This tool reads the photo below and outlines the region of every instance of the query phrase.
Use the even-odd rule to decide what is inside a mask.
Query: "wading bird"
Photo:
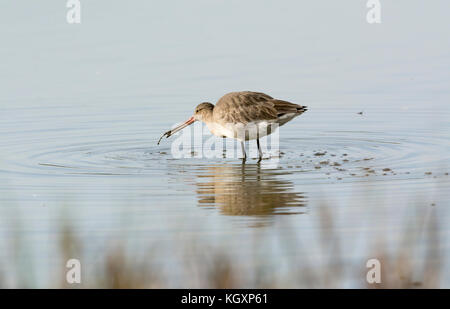
[[[260,92],[243,91],[229,93],[220,98],[216,105],[206,102],[199,104],[195,109],[194,115],[182,124],[164,133],[158,141],[158,145],[163,137],[168,137],[197,121],[201,121],[205,123],[212,134],[225,138],[225,137],[237,139],[241,142],[243,157],[243,162],[247,159],[244,142],[248,140],[256,139],[259,156],[259,162],[263,155],[260,147],[259,138],[271,134],[273,129],[286,123],[307,110],[306,106],[297,105],[286,101],[275,99],[268,95]]]

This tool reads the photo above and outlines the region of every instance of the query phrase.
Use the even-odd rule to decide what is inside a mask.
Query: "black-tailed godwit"
[[[158,145],[164,136],[167,138],[198,120],[205,123],[212,134],[222,137],[234,138],[240,141],[243,154],[243,159],[245,162],[246,156],[244,141],[249,140],[256,139],[260,161],[263,155],[260,148],[259,138],[270,134],[275,126],[280,126],[300,115],[308,109],[304,106],[276,99],[264,93],[247,91],[229,93],[220,98],[216,105],[206,102],[199,104],[195,109],[194,115],[182,124],[164,133],[159,140]]]

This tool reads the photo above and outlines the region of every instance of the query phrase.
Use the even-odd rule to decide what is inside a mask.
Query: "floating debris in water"
[[[391,169],[389,168],[384,168],[382,171],[388,172],[386,171],[391,171]]]
[[[425,175],[432,175],[432,172],[425,172]]]
[[[322,156],[326,155],[327,152],[326,151],[324,152],[318,152],[314,153],[314,156]]]
[[[340,166],[342,165],[337,162],[333,162],[332,166]]]
[[[329,161],[320,161],[322,162],[318,162],[323,165],[328,165],[329,163]]]
[[[361,111],[356,114],[360,115],[363,115],[363,111]]]

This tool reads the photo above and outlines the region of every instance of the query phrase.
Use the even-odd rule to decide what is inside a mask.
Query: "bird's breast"
[[[216,135],[215,136],[232,138],[237,139],[242,141],[256,139],[271,134],[274,128],[272,127],[277,123],[268,121],[259,121],[261,122],[239,123],[226,123],[222,124],[213,122],[214,123],[207,123],[208,128],[212,134]]]

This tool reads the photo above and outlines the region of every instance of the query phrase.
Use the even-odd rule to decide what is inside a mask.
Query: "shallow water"
[[[28,21],[3,16],[3,20],[17,27],[0,30],[5,43],[0,50],[2,65],[0,107],[0,142],[1,260],[7,265],[15,260],[39,261],[33,286],[46,286],[51,280],[58,228],[66,220],[85,244],[89,255],[96,255],[101,247],[124,239],[131,254],[152,243],[184,243],[183,237],[213,244],[234,257],[252,255],[256,242],[253,237],[284,240],[299,236],[308,249],[271,247],[273,261],[280,265],[286,256],[318,256],[317,223],[324,205],[331,209],[336,230],[346,258],[363,267],[367,258],[361,244],[388,234],[387,242],[395,244],[419,205],[421,213],[436,214],[444,225],[449,220],[450,146],[449,41],[438,18],[446,11],[436,4],[428,6],[430,23],[413,24],[413,17],[420,13],[420,3],[412,1],[410,16],[401,15],[400,21],[388,18],[382,25],[367,25],[364,20],[365,8],[354,3],[345,4],[345,18],[341,21],[327,5],[289,3],[301,15],[290,21],[291,10],[275,6],[280,11],[271,27],[257,18],[223,26],[229,16],[251,11],[253,3],[241,4],[240,12],[234,12],[227,5],[207,6],[198,2],[194,7],[202,8],[200,19],[212,14],[220,17],[211,24],[209,18],[199,24],[182,14],[187,5],[180,3],[167,19],[155,16],[155,9],[144,2],[131,6],[123,13],[123,5],[113,1],[106,17],[100,17],[104,5],[85,4],[86,16],[81,25],[68,25],[58,20],[62,12],[53,5],[31,5],[35,15]],[[214,103],[226,91],[247,89],[267,92],[272,96],[308,106],[309,111],[280,128],[279,156],[270,154],[259,164],[252,158],[244,164],[234,158],[174,158],[171,152],[171,138],[156,146],[159,136],[174,124],[188,118],[197,103],[207,100]],[[19,235],[29,247],[27,253],[15,253],[10,243]],[[444,259],[448,260],[448,230],[444,228],[440,237]],[[254,47],[263,37],[264,30],[272,46],[263,49]],[[386,3],[386,12],[401,14],[401,6]],[[10,3],[8,9],[17,13],[30,6]],[[330,34],[322,22],[327,19],[338,28]],[[413,35],[420,35],[428,44],[416,47]],[[273,7],[260,7],[259,15],[270,16]],[[314,19],[305,12],[305,6],[322,18]],[[337,45],[334,33],[346,33]],[[161,5],[156,11],[174,10]],[[142,11],[153,12],[151,17],[143,16]],[[168,26],[158,32],[153,26]],[[209,48],[200,48],[204,39]],[[113,16],[122,19],[118,26]]]

